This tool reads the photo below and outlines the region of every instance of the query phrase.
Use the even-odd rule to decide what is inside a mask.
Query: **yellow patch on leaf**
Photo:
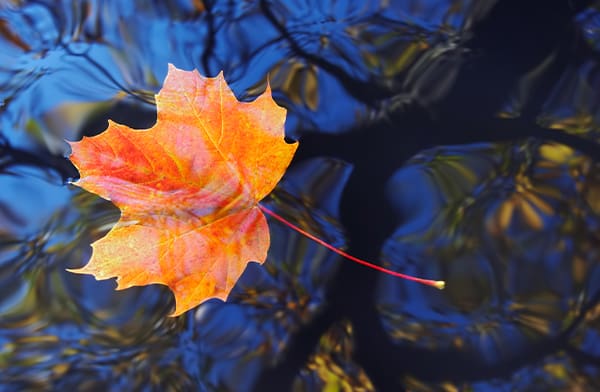
[[[92,244],[93,254],[87,265],[71,272],[95,275],[96,280],[117,277],[118,289],[155,283],[167,285],[173,292],[176,300],[175,316],[181,314],[210,298],[225,300],[249,261],[264,262],[270,243],[268,227],[264,216],[257,205],[272,190],[283,175],[297,149],[297,143],[289,144],[284,141],[284,126],[286,111],[274,102],[269,88],[252,103],[239,102],[227,85],[221,73],[214,78],[205,78],[196,71],[187,72],[170,65],[163,87],[157,96],[157,123],[148,130],[136,130],[110,121],[107,130],[95,137],[85,137],[79,142],[71,142],[72,151],[71,160],[80,172],[80,179],[74,184],[113,202],[121,211],[121,218],[106,236]]]

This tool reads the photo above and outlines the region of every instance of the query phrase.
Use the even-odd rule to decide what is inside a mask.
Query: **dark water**
[[[458,391],[584,391],[600,389],[600,134],[600,4],[590,1],[424,1],[420,0],[276,1],[34,1],[0,0],[0,391],[270,391]],[[64,268],[81,266],[90,258],[90,243],[103,236],[118,219],[118,211],[108,202],[66,183],[79,175],[67,159],[69,141],[104,130],[108,118],[141,129],[155,122],[153,95],[160,87],[169,63],[210,76],[222,71],[240,99],[251,99],[264,89],[268,74],[277,102],[288,108],[287,137],[300,140],[300,148],[285,178],[264,203],[296,224],[352,254],[405,273],[447,281],[444,292],[408,282],[350,263],[275,221],[270,221],[272,244],[265,265],[251,263],[225,304],[214,299],[178,318],[167,317],[174,307],[169,290],[157,285],[114,292],[115,283],[67,273]]]

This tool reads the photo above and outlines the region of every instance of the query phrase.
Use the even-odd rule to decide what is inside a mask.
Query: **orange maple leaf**
[[[93,254],[87,265],[71,272],[95,275],[96,280],[117,277],[118,289],[155,283],[167,285],[174,293],[176,306],[173,316],[179,315],[210,298],[225,300],[249,261],[264,262],[270,244],[269,231],[265,217],[258,207],[258,202],[271,192],[286,170],[297,148],[297,143],[289,144],[284,141],[284,126],[286,111],[273,101],[269,88],[252,103],[239,102],[227,85],[221,72],[216,78],[204,78],[196,72],[182,71],[171,65],[163,86],[157,97],[157,123],[148,130],[136,130],[110,121],[106,131],[94,137],[85,137],[79,142],[71,142],[72,154],[70,158],[80,172],[80,179],[74,184],[113,202],[121,211],[121,218],[106,236],[92,244]]]

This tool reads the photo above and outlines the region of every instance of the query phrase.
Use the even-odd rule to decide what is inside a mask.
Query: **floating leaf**
[[[270,192],[281,178],[292,158],[298,145],[284,142],[284,124],[286,112],[273,101],[269,88],[252,103],[239,102],[226,84],[222,74],[214,78],[201,77],[196,71],[186,72],[170,66],[163,87],[157,96],[157,123],[148,130],[136,130],[110,121],[106,132],[71,144],[72,154],[70,158],[79,170],[82,178],[74,184],[113,202],[121,211],[120,219],[107,236],[92,244],[93,254],[87,265],[72,272],[94,275],[98,279],[117,278],[117,289],[156,283],[167,285],[174,293],[176,301],[176,316],[210,298],[225,299],[249,261],[264,262],[270,242],[266,220],[257,203]]]

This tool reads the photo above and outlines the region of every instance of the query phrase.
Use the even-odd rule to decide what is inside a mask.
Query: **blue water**
[[[599,50],[600,15],[593,2],[515,1],[330,0],[232,1],[27,1],[0,1],[0,391],[286,391],[460,390],[493,391],[600,390],[600,193]],[[92,243],[107,233],[120,214],[111,203],[69,184],[79,174],[66,158],[71,150],[66,142],[102,132],[109,118],[135,128],[148,128],[156,119],[154,95],[160,88],[169,63],[213,77],[221,71],[240,100],[251,100],[263,91],[268,79],[277,102],[288,109],[286,135],[301,145],[283,180],[263,203],[295,224],[347,252],[396,271],[447,281],[443,291],[409,282],[352,263],[275,221],[269,221],[272,244],[264,266],[251,262],[226,302],[211,300],[180,317],[170,318],[174,303],[168,288],[157,285],[114,291],[115,283],[64,271],[88,262]]]

